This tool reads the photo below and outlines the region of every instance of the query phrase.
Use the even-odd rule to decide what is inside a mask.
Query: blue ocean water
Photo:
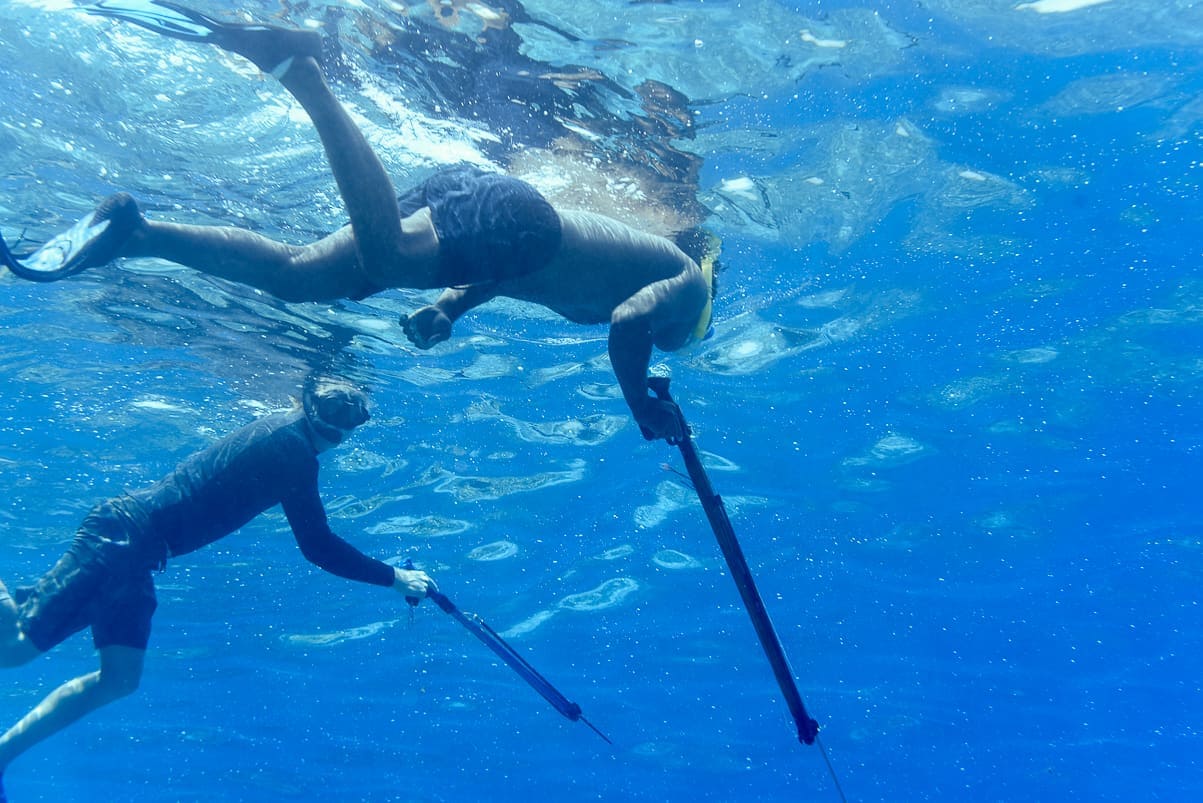
[[[1200,473],[1200,180],[1202,9],[1188,0],[979,0],[871,3],[689,2],[196,2],[208,14],[325,27],[343,48],[336,87],[402,187],[439,164],[463,159],[510,169],[552,195],[661,228],[700,219],[725,241],[714,337],[692,351],[653,357],[691,421],[848,800],[1197,800],[1200,796],[1200,517],[1194,486]],[[462,607],[483,615],[615,743],[561,717],[459,626],[428,604],[410,614],[393,594],[324,576],[301,558],[278,511],[157,576],[160,604],[142,689],[20,757],[3,778],[11,800],[839,800],[818,748],[802,746],[673,448],[641,440],[612,381],[603,327],[572,326],[536,308],[498,301],[460,321],[454,341],[425,353],[409,348],[396,321],[429,295],[397,290],[357,303],[292,305],[161,262],[132,260],[46,287],[0,278],[2,579],[19,584],[48,568],[96,501],[155,480],[188,454],[263,412],[286,407],[306,370],[339,353],[373,390],[374,421],[324,462],[323,490],[336,530],[370,554],[421,564]],[[0,225],[7,240],[42,241],[121,188],[159,219],[240,225],[302,243],[346,219],[310,124],[278,86],[235,58],[86,15],[61,0],[5,0],[0,8]],[[12,722],[57,684],[95,666],[89,638],[81,636],[7,677],[0,714]]]

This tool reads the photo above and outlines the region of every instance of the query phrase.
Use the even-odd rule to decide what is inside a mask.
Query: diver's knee
[[[116,686],[115,693],[117,697],[125,697],[134,694],[140,686],[141,674],[124,678],[119,681]]]
[[[141,673],[115,673],[102,671],[99,680],[99,685],[106,698],[110,700],[115,700],[132,695],[140,687]]]
[[[43,653],[13,624],[10,632],[6,632],[0,639],[0,668],[9,668],[18,667],[28,663]]]
[[[321,300],[314,292],[310,281],[311,275],[306,271],[301,269],[298,261],[294,259],[276,267],[265,275],[265,279],[260,287],[275,298],[286,303],[299,303],[303,302]]]
[[[101,664],[97,681],[101,692],[107,699],[112,700],[130,695],[138,689],[141,679],[145,653],[144,649],[114,645],[109,647],[102,648],[100,652]]]
[[[266,290],[275,298],[286,303],[298,303],[319,300],[309,293],[303,283],[295,276],[275,277]]]
[[[324,241],[315,244],[292,247],[284,260],[267,273],[262,288],[278,299],[287,303],[326,301],[344,298],[353,298],[364,295],[364,278],[354,263],[354,258],[332,251]]]

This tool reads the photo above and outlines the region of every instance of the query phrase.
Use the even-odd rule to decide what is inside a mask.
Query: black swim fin
[[[308,56],[320,60],[322,56],[322,37],[317,31],[256,24],[226,23],[168,0],[102,0],[82,10],[92,14],[126,21],[167,36],[188,41],[214,44],[228,51],[245,57],[265,72],[273,72],[293,58]]]
[[[20,267],[20,264],[12,253],[7,243],[4,239],[0,234],[0,262],[11,271],[14,265]]]
[[[22,257],[15,256],[0,236],[0,259],[12,273],[23,279],[39,282],[51,282],[71,276],[84,270],[112,262],[142,217],[133,198],[124,193],[118,193],[108,198],[93,212],[84,217],[68,230],[55,236],[35,251]]]
[[[167,0],[103,0],[84,9],[87,13],[119,19],[136,24],[161,34],[189,41],[208,42],[222,24],[198,12],[177,5]]]

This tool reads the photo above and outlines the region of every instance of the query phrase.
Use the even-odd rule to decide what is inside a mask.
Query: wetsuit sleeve
[[[281,503],[297,543],[306,559],[328,572],[350,580],[383,586],[392,586],[395,576],[393,568],[381,561],[368,557],[331,531],[318,491],[315,473],[310,482]]]

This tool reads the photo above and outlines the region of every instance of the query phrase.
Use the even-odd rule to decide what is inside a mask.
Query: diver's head
[[[339,379],[312,377],[306,381],[302,396],[302,404],[306,418],[315,433],[332,444],[338,444],[354,429],[368,420],[370,416],[366,395],[347,381]]]

